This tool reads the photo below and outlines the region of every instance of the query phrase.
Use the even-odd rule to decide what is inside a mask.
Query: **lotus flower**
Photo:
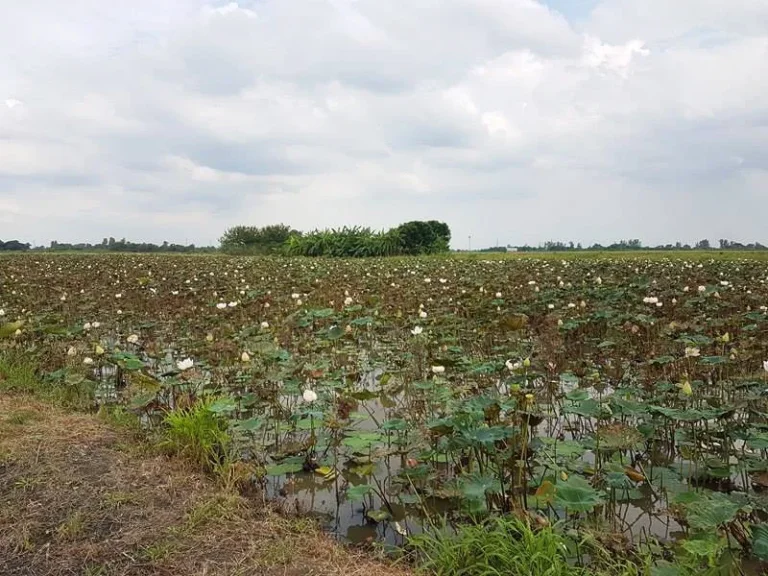
[[[192,358],[187,358],[185,359],[177,362],[177,366],[178,370],[182,371],[182,372],[190,369],[194,366],[194,362]]]

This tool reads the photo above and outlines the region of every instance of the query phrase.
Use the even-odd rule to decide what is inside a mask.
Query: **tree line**
[[[719,247],[713,247],[708,239],[703,239],[692,245],[680,243],[651,246],[644,246],[639,239],[627,239],[607,245],[597,243],[584,248],[581,243],[548,241],[536,247],[525,245],[514,248],[520,252],[533,252],[550,251],[554,252],[583,251],[621,251],[642,250],[663,251],[692,250],[708,250],[712,249],[727,250],[766,250],[768,247],[757,242],[745,244],[725,239],[719,239]],[[503,249],[496,247],[490,248],[485,251],[505,251],[513,247],[509,246]]]
[[[95,252],[155,253],[176,253],[209,252],[215,251],[216,247],[198,247],[193,244],[185,245],[170,243],[166,241],[161,244],[142,242],[138,243],[128,241],[124,238],[119,240],[111,237],[103,239],[101,244],[79,243],[67,243],[52,241],[49,246],[41,246],[33,247],[28,243],[22,243],[18,240],[0,241],[0,251],[36,251],[67,252],[72,251]]]
[[[375,231],[370,228],[357,226],[301,232],[283,224],[262,227],[248,226],[236,226],[227,230],[219,241],[223,252],[245,254],[279,254],[297,256],[363,257],[434,254],[448,252],[451,238],[450,228],[447,224],[433,220],[407,222],[388,230]]]

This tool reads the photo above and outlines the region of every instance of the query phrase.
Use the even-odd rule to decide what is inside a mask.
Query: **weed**
[[[94,383],[81,375],[75,374],[67,374],[61,371],[48,374],[43,377],[38,377],[38,366],[33,356],[22,353],[14,349],[5,349],[0,357],[0,391],[27,394],[60,405],[75,409],[84,410],[92,408],[94,404]]]
[[[34,363],[30,361],[29,357],[14,351],[9,351],[4,352],[0,358],[0,391],[11,392],[18,392],[31,394],[40,393],[42,386],[36,374],[36,367]]]
[[[185,522],[184,529],[191,531],[201,528],[212,522],[224,522],[229,521],[237,517],[237,512],[241,505],[241,497],[235,494],[223,492],[215,495],[211,498],[198,503],[190,510]]]
[[[20,410],[13,412],[6,418],[6,422],[11,425],[18,426],[22,426],[32,421],[39,419],[39,415],[35,412],[30,410]]]
[[[595,570],[574,566],[566,554],[568,547],[564,538],[551,528],[544,528],[535,532],[526,522],[516,518],[499,517],[482,524],[463,525],[452,535],[444,531],[417,535],[411,538],[410,542],[417,554],[419,570],[423,573],[444,576],[459,574],[466,576],[584,576],[602,573]],[[634,576],[643,573],[631,568],[613,567],[606,575]]]
[[[84,572],[83,571],[84,576],[102,576],[108,573],[108,569],[106,566],[99,564],[90,564],[85,567]]]
[[[27,492],[32,491],[35,487],[40,485],[44,482],[39,477],[24,476],[17,479],[13,484],[14,488],[23,492]]]
[[[169,557],[173,552],[175,547],[171,541],[161,541],[142,548],[141,555],[147,562],[159,562]]]
[[[69,516],[66,521],[59,525],[56,531],[59,538],[70,541],[78,539],[85,531],[87,524],[86,518],[82,511],[78,510]]]
[[[175,410],[167,414],[165,421],[166,426],[164,439],[162,443],[163,447],[173,453],[186,457],[205,471],[217,473],[226,467],[230,459],[228,454],[231,442],[231,438],[227,432],[227,423],[209,409],[211,402],[201,401],[188,408]]]
[[[102,501],[105,507],[117,509],[127,505],[136,505],[140,503],[140,498],[136,495],[128,492],[118,491],[106,493]]]

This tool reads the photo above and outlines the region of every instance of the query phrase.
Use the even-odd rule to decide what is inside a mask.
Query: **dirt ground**
[[[217,487],[211,480],[192,471],[184,462],[159,455],[143,446],[130,431],[103,421],[97,416],[71,413],[25,397],[0,395],[0,576],[28,575],[33,576],[221,575],[266,576],[328,575],[403,576],[407,570],[376,561],[370,554],[350,550],[326,537],[309,519],[283,517],[250,500]]]

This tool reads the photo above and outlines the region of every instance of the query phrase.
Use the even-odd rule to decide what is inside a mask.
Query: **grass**
[[[70,515],[63,523],[59,525],[56,531],[59,538],[71,541],[79,538],[86,532],[87,522],[85,514],[81,511],[77,510]]]
[[[0,418],[0,502],[0,573],[4,576],[67,576],[75,574],[148,576],[152,574],[227,576],[258,574],[265,576],[368,576],[405,576],[408,571],[346,548],[321,532],[314,520],[281,516],[259,502],[223,487],[184,458],[161,455],[158,450],[124,450],[124,446],[137,442],[129,415],[121,413],[84,414],[21,393],[16,385],[0,390],[0,414],[25,414],[23,435],[9,417]],[[174,427],[174,445],[182,449],[199,437],[210,439],[207,433],[186,434],[178,431],[205,431],[210,421],[195,409],[180,419],[186,424]],[[40,390],[33,385],[26,390]]]
[[[16,426],[22,426],[26,424],[39,418],[38,414],[36,412],[28,410],[21,410],[12,412],[7,416],[6,420],[8,424]]]
[[[169,413],[165,419],[165,428],[162,446],[173,454],[183,456],[207,472],[219,473],[226,467],[229,461],[229,448],[232,440],[227,432],[227,422],[210,410],[211,401],[199,401],[189,408],[177,409]]]
[[[33,362],[27,357],[17,353],[7,352],[0,356],[0,391],[7,392],[24,393],[39,396],[43,394],[45,388],[36,375],[36,368]]]
[[[549,527],[534,531],[524,520],[512,517],[498,517],[481,524],[462,525],[455,533],[422,534],[413,537],[410,542],[416,552],[418,566],[421,573],[439,576],[451,576],[459,574],[466,576],[584,576],[590,575],[619,576],[639,576],[645,573],[641,566],[630,564],[583,568],[573,565],[568,553],[573,551],[573,544]]]
[[[38,366],[33,356],[14,349],[7,349],[0,354],[0,392],[26,394],[58,405],[81,410],[92,408],[94,404],[94,383],[82,377],[71,378],[67,380],[49,380],[40,378],[38,374]]]

